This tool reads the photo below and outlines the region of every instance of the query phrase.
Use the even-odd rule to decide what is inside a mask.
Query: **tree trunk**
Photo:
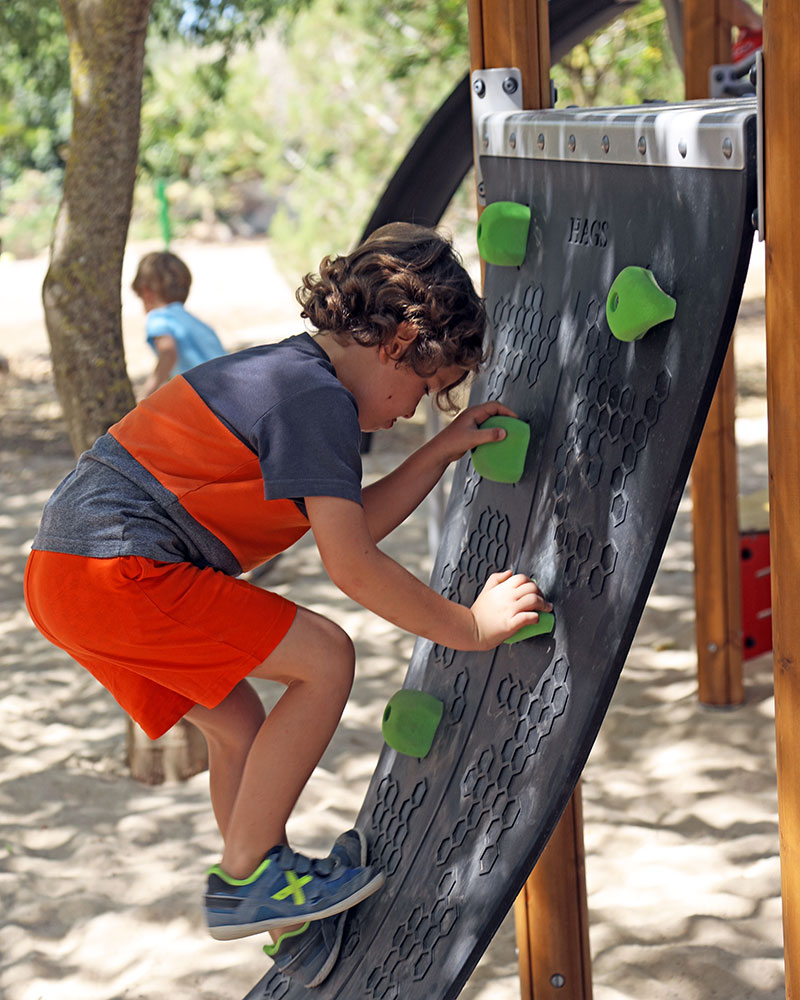
[[[69,41],[73,119],[62,196],[51,247],[50,264],[43,288],[45,316],[51,347],[55,384],[75,454],[80,454],[136,403],[126,369],[122,342],[120,283],[137,164],[145,38],[152,0],[59,0]]]
[[[77,456],[136,404],[125,363],[121,323],[121,273],[131,211],[138,154],[141,96],[146,34],[152,0],[59,0],[69,41],[73,121],[62,194],[43,291],[45,318],[50,341],[55,385],[74,450]],[[133,722],[128,726],[128,756],[134,778],[151,783],[187,777],[207,768],[207,754],[202,736],[189,724],[182,721],[168,737],[152,743]]]

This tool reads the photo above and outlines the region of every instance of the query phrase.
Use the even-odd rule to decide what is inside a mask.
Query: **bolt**
[[[755,208],[752,213],[751,218],[751,223],[754,230],[759,230],[759,217],[758,210],[759,209]]]
[[[638,141],[637,148],[641,155],[645,155],[647,150],[647,143],[645,137],[641,136]]]
[[[723,141],[722,148],[723,154],[726,159],[730,159],[732,155],[733,151],[733,146],[732,142],[730,138],[725,138]]]
[[[553,987],[557,989],[561,989],[565,986],[566,980],[564,976],[559,973],[554,973],[550,978],[550,982]]]
[[[511,149],[515,149],[517,144],[517,140],[516,133],[512,132],[509,137],[509,144]]]
[[[544,134],[540,133],[537,139],[537,145],[539,150],[543,150],[545,146],[545,139]]]
[[[514,94],[518,88],[517,80],[513,77],[508,77],[503,80],[502,88],[505,93],[509,95]]]
[[[749,71],[749,78],[750,82],[753,87],[757,87],[758,79],[758,73],[756,64],[754,63],[751,67]]]
[[[687,152],[687,142],[682,138],[679,142],[678,147],[679,152],[682,158],[686,158]]]
[[[478,186],[478,193],[481,198],[485,198],[485,186],[484,182],[480,182]]]
[[[568,147],[571,152],[575,152],[576,146],[576,138],[574,134],[570,134],[568,141]]]
[[[608,153],[610,148],[610,141],[608,135],[603,135],[601,142],[601,147],[604,153]]]
[[[485,82],[481,79],[476,79],[473,83],[473,90],[478,98],[484,98],[486,91],[486,87]]]
[[[707,645],[707,651],[713,654],[717,652],[719,648],[717,644],[712,642]]]

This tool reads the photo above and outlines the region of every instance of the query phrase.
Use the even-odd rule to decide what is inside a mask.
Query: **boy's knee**
[[[355,670],[355,649],[352,639],[343,629],[328,619],[320,618],[324,634],[320,637],[326,652],[326,661],[324,665],[326,672],[333,679],[331,675],[335,673],[335,679],[349,691],[352,686]]]

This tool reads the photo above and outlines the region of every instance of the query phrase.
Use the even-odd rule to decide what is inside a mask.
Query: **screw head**
[[[645,155],[647,150],[647,144],[646,140],[644,136],[640,136],[637,145],[638,152],[642,155]]]
[[[540,133],[537,138],[537,146],[539,150],[543,150],[545,146],[545,139],[544,134]]]
[[[508,77],[503,80],[502,88],[505,93],[510,95],[515,93],[518,88],[518,81],[513,77]]]
[[[473,90],[478,98],[484,98],[486,91],[486,85],[484,81],[480,79],[476,79],[473,83]]]
[[[733,145],[731,139],[726,137],[723,141],[722,146],[722,152],[726,159],[730,159],[732,157],[733,149]]]
[[[566,980],[564,976],[559,973],[554,973],[550,978],[550,983],[554,988],[559,989],[563,988],[566,984]]]
[[[604,153],[608,153],[610,148],[610,141],[608,136],[604,135],[601,140],[601,147]]]
[[[576,146],[576,138],[574,134],[570,134],[568,140],[568,147],[571,152],[575,152]]]
[[[686,158],[688,150],[687,144],[685,140],[681,139],[679,142],[678,147],[679,152],[682,158]]]
[[[515,149],[517,144],[517,140],[516,133],[512,132],[509,137],[509,145],[511,149]]]

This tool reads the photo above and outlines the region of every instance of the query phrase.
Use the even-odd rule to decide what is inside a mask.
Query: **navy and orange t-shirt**
[[[32,548],[100,558],[135,555],[166,562],[187,562],[237,575],[265,561],[294,543],[308,528],[303,497],[334,496],[361,503],[360,432],[356,399],[340,382],[327,355],[307,333],[275,344],[260,346],[209,361],[175,378],[140,403],[81,456],[74,471],[59,485],[47,504]]]

